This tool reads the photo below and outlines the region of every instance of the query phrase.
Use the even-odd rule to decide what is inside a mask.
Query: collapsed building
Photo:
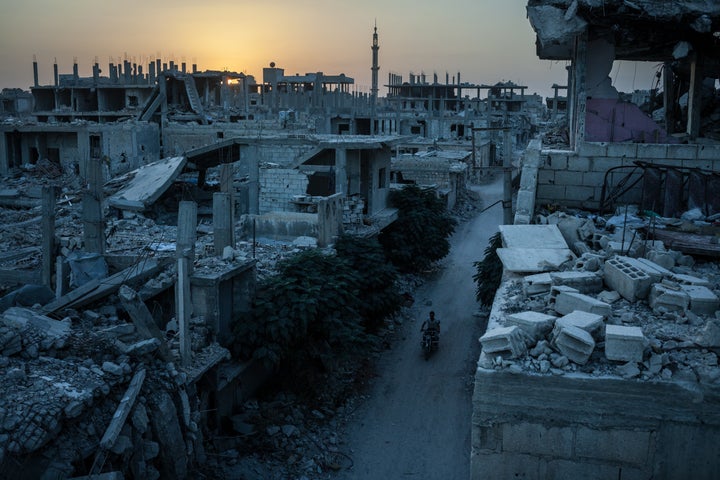
[[[539,58],[570,61],[567,93],[566,144],[544,144],[544,137],[531,141],[522,158],[520,182],[513,225],[501,226],[502,248],[496,250],[505,274],[491,311],[476,372],[472,427],[472,478],[483,478],[489,470],[501,478],[716,478],[720,460],[716,447],[720,434],[718,371],[720,288],[717,266],[718,207],[715,192],[720,170],[720,152],[716,124],[720,8],[703,1],[658,2],[530,0],[526,9],[536,35]],[[662,95],[653,95],[655,106],[644,111],[619,97],[609,76],[614,60],[651,61],[662,64]]]

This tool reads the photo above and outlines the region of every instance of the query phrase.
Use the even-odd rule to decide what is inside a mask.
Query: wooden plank
[[[33,246],[29,247],[25,247],[14,251],[0,254],[0,262],[4,262],[18,259],[23,258],[36,253],[40,251],[40,247]],[[40,218],[39,216],[36,220],[39,222]]]
[[[111,276],[101,280],[93,280],[78,288],[72,291],[60,298],[43,307],[42,312],[47,313],[55,312],[64,308],[70,308],[88,304],[112,293],[118,290],[122,284],[144,279],[158,272],[163,265],[159,264],[154,258],[128,268]]]
[[[121,303],[129,315],[139,334],[147,339],[154,338],[160,340],[159,350],[159,354],[164,361],[171,361],[171,356],[168,348],[166,339],[145,304],[139,296],[133,289],[126,285],[121,285],[118,295]]]
[[[41,272],[38,270],[29,270],[31,271],[23,270],[0,269],[0,283],[7,284],[39,284],[41,280]]]

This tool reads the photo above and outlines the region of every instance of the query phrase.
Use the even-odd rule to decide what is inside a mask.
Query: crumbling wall
[[[682,478],[705,479],[715,478],[720,459],[716,444],[720,431],[720,415],[717,408],[720,389],[686,388],[677,383],[649,382],[631,382],[619,379],[596,378],[586,375],[539,376],[503,370],[478,369],[475,378],[472,427],[473,436],[472,479],[486,478],[489,471],[493,478],[525,478],[563,480],[588,479],[675,479]]]
[[[308,182],[308,176],[294,169],[280,168],[270,168],[261,168],[259,182],[260,186],[259,191],[259,210],[261,215],[273,212],[284,211],[294,211],[294,206],[291,202],[294,195],[306,195]]]
[[[610,169],[619,166],[632,166],[634,161],[639,160],[649,163],[685,167],[694,167],[706,170],[720,171],[720,145],[676,144],[590,143],[586,142],[581,145],[577,152],[562,150],[545,150],[541,152],[540,164],[537,175],[536,205],[559,204],[569,207],[591,209],[599,209],[605,173]],[[628,202],[638,201],[641,195],[642,181],[623,198]]]

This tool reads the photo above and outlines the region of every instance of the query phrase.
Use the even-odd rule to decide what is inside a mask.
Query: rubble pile
[[[483,350],[478,367],[490,369],[510,369],[543,375],[561,375],[575,372],[597,376],[616,376],[645,380],[717,384],[720,380],[717,355],[720,347],[720,269],[715,262],[695,262],[693,257],[668,249],[659,241],[645,241],[630,227],[623,234],[623,222],[597,217],[584,218],[559,212],[539,219],[559,226],[564,238],[579,256],[573,261],[566,262],[558,270],[523,276],[514,275],[506,281],[498,292],[487,332],[480,340]]]

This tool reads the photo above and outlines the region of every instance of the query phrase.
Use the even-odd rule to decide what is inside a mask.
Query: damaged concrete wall
[[[719,461],[716,440],[720,434],[720,418],[716,406],[720,392],[717,388],[697,390],[674,384],[642,382],[638,383],[615,379],[556,376],[541,377],[502,371],[479,369],[475,376],[476,387],[473,403],[473,438],[472,479],[485,478],[487,471],[493,472],[496,478],[524,478],[561,480],[622,478],[643,479],[714,479]]]
[[[591,143],[589,143],[582,143],[577,153],[563,150],[542,150],[537,180],[536,203],[540,205],[547,204],[560,204],[570,207],[593,209],[599,209],[605,173],[611,168],[619,166],[632,166],[635,159],[656,164],[686,167],[694,167],[707,170],[720,171],[720,145],[674,144]],[[642,186],[641,182],[624,198],[629,202],[640,198]]]
[[[260,169],[259,187],[259,199],[260,215],[280,211],[293,211],[295,206],[291,202],[293,196],[306,194],[309,181],[307,175],[295,169],[281,168],[274,168],[271,166],[267,166]]]

